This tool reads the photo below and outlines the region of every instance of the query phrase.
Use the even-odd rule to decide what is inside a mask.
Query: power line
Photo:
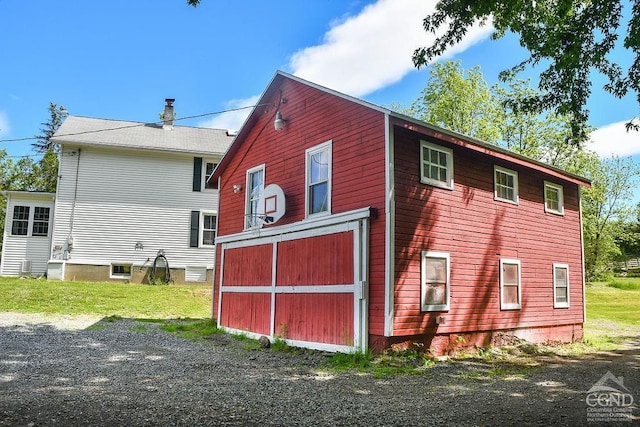
[[[156,122],[140,123],[112,128],[99,129],[88,131],[73,133],[56,135],[56,138],[62,137],[96,133],[112,131],[138,127],[147,126],[150,124],[159,125],[163,124],[163,121],[158,121]],[[232,112],[243,110],[245,109],[258,107],[268,104],[257,104],[257,105],[241,107],[213,112],[206,113],[173,119],[174,121],[178,121],[191,119]],[[9,139],[0,139],[0,143],[29,141],[39,139],[41,136],[36,136],[32,137],[28,137]],[[17,156],[20,157],[30,157],[28,156]],[[9,157],[15,157],[14,155]]]

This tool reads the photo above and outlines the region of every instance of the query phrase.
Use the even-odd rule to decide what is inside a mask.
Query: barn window
[[[520,260],[500,259],[500,283],[501,305],[501,309],[521,309],[521,279]]]
[[[515,171],[496,166],[494,168],[494,196],[495,200],[505,201],[517,204],[518,202],[518,175]]]
[[[569,307],[569,274],[568,270],[569,268],[567,264],[553,264],[554,300],[554,308],[565,308]]]
[[[264,189],[265,177],[265,164],[247,170],[246,186],[245,229],[254,228],[260,224],[260,220],[259,215],[265,212],[259,212],[259,201]]]
[[[202,223],[201,238],[201,246],[214,246],[215,240],[217,222],[217,218],[215,214],[207,213],[202,213],[202,218],[201,225]]]
[[[132,264],[111,264],[110,278],[119,279],[131,279],[132,275]]]
[[[561,215],[564,215],[564,213],[563,186],[555,184],[549,182],[545,182],[544,185],[545,209],[545,212],[548,212]]]
[[[307,216],[330,213],[331,209],[331,202],[332,140],[306,150],[306,190],[305,194],[307,210],[306,211]]]
[[[453,189],[453,153],[451,149],[442,147],[425,141],[421,141],[420,159],[421,167],[421,182],[427,184],[449,189]]]
[[[440,311],[449,310],[450,278],[450,270],[449,266],[450,262],[449,254],[440,252],[422,251],[421,280],[421,307],[422,311]]]
[[[32,227],[32,236],[47,236],[49,229],[50,207],[34,207],[34,215]]]
[[[13,214],[12,229],[11,234],[15,236],[25,236],[28,234],[29,224],[30,206],[14,206],[13,210]]]

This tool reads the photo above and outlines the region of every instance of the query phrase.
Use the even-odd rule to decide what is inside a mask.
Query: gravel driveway
[[[356,372],[332,372],[325,367],[326,354],[292,354],[267,350],[246,350],[240,342],[223,335],[211,341],[193,342],[162,331],[155,324],[131,320],[101,321],[88,328],[96,318],[45,318],[0,313],[0,426],[114,426],[305,425],[338,426],[516,425],[561,426],[597,425],[594,408],[586,403],[587,391],[608,372],[620,378],[634,400],[621,422],[607,425],[640,425],[640,336],[632,337],[625,349],[611,353],[600,353],[580,358],[538,357],[540,365],[532,368],[474,360],[443,361],[417,375],[397,375],[380,378]]]

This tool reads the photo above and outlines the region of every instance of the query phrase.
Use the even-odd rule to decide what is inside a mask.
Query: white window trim
[[[518,205],[519,203],[519,189],[518,172],[513,170],[498,166],[494,166],[494,200],[499,201],[505,202]],[[497,187],[498,183],[496,177],[496,172],[499,172],[513,176],[514,180],[514,196],[515,200],[508,199],[504,198],[498,196],[498,192]]]
[[[246,171],[245,192],[245,206],[243,222],[244,224],[244,230],[250,230],[256,228],[249,224],[247,215],[251,214],[249,213],[250,209],[251,185],[250,175],[261,170],[262,170],[263,180],[263,192],[266,182],[266,166],[263,162],[263,164],[251,168]]]
[[[215,238],[214,240],[214,244],[210,245],[203,244],[204,224],[204,219],[205,215],[210,216],[216,216],[216,227],[214,230],[216,237],[217,235],[217,216],[218,216],[217,212],[211,211],[200,211],[198,245],[198,247],[215,247]]]
[[[553,284],[554,304],[554,308],[570,308],[570,292],[569,269],[569,265],[561,263],[553,263]],[[556,274],[556,268],[562,268],[566,269],[566,278],[567,284],[566,288],[567,290],[567,302],[557,302],[557,297]]]
[[[521,309],[522,292],[521,271],[521,265],[520,260],[514,259],[500,259],[500,306],[501,310],[510,310]],[[513,303],[507,304],[504,303],[504,278],[502,273],[504,264],[516,264],[518,267],[518,303],[514,304]]]
[[[450,257],[449,253],[432,251],[422,251],[421,258],[421,311],[448,311],[450,308],[450,289],[451,285],[450,280]],[[425,304],[422,297],[425,295],[426,285],[426,258],[442,258],[446,259],[446,276],[445,299],[445,304]]]
[[[452,190],[454,186],[453,173],[453,150],[451,149],[440,146],[427,141],[421,140],[420,147],[420,173],[421,183],[441,188]],[[427,177],[424,176],[424,165],[425,161],[424,156],[424,149],[425,147],[445,153],[447,155],[447,159],[446,182],[444,182]]]
[[[201,186],[202,191],[217,191],[217,189],[213,188],[207,188],[207,174],[206,176],[207,168],[207,163],[212,163],[218,165],[219,161],[209,158],[203,158],[202,161],[202,170],[201,175],[202,179]]]
[[[133,264],[131,263],[112,263],[110,264],[110,268],[109,277],[112,279],[130,279],[132,278],[133,270]],[[113,271],[113,267],[116,266],[129,266],[130,268],[130,274],[127,275],[123,274],[114,274]]]
[[[332,202],[331,204],[332,196],[332,140],[330,140],[310,148],[305,151],[305,218],[314,218],[322,216],[330,215],[332,211]],[[310,160],[311,156],[319,152],[326,151],[328,152],[327,193],[327,210],[313,214],[309,212],[310,199],[309,201],[310,194],[309,190],[310,182]]]
[[[545,181],[544,184],[544,204],[545,212],[551,213],[559,215],[564,215],[564,205],[563,186],[551,182]],[[552,209],[548,208],[547,203],[547,188],[551,188],[558,191],[558,201],[559,209],[557,210]]]
[[[13,238],[47,238],[51,235],[52,217],[53,209],[49,206],[25,204],[15,204],[12,209],[11,215],[6,214],[6,222],[10,223],[8,231],[9,235]],[[15,220],[13,218],[16,207],[27,207],[29,210],[27,221],[27,234],[13,234],[13,224]],[[35,219],[35,214],[36,208],[40,208],[49,209],[49,215],[47,223],[47,235],[33,234]]]

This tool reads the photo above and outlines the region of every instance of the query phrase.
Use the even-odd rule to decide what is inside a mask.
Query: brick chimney
[[[165,100],[166,104],[164,110],[162,120],[163,118],[163,129],[173,129],[174,119],[175,118],[174,111],[173,103],[175,102],[175,99],[167,98]]]

